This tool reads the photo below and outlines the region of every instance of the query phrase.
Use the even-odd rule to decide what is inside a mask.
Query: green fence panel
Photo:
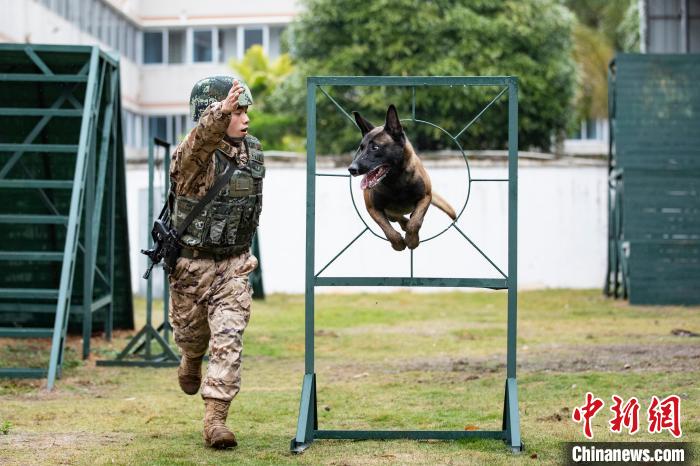
[[[700,118],[700,87],[696,84],[700,71],[700,55],[667,55],[621,54],[611,63],[610,96],[611,147],[610,151],[609,254],[606,293],[629,298],[632,304],[700,304],[700,259],[697,252],[700,247]]]

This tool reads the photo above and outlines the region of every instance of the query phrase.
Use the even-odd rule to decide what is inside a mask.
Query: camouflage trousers
[[[250,252],[222,260],[178,258],[173,273],[169,276],[170,294],[169,316],[174,332],[174,339],[183,354],[193,358],[203,356],[211,345],[208,368],[201,389],[201,397],[230,401],[240,391],[240,373],[243,333],[249,321],[252,295],[252,289],[248,282],[248,274],[258,266],[258,260]]]

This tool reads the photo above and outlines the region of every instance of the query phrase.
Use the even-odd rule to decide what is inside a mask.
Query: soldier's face
[[[226,134],[231,137],[243,137],[247,135],[249,122],[250,120],[247,113],[248,107],[240,107],[235,110],[231,113],[231,121],[227,129]]]

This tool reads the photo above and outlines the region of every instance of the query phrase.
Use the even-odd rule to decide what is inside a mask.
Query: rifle
[[[147,255],[151,262],[142,278],[148,279],[154,266],[162,261],[164,270],[167,274],[171,273],[179,256],[181,247],[178,243],[178,235],[177,231],[171,228],[170,210],[168,201],[167,200],[158,218],[154,222],[151,234],[153,241],[153,248],[141,251],[141,253]]]

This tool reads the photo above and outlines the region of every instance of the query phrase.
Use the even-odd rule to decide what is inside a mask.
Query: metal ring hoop
[[[467,156],[463,148],[457,139],[450,134],[447,130],[431,122],[412,118],[404,118],[399,121],[405,121],[424,124],[431,126],[438,129],[450,138],[458,148],[461,153],[466,165],[467,173],[467,195],[461,209],[454,220],[445,228],[441,231],[425,239],[420,240],[420,243],[426,242],[435,238],[441,235],[455,225],[465,210],[470,198],[471,188],[471,175],[470,168]],[[360,213],[355,200],[352,188],[352,177],[348,177],[349,181],[349,187],[350,195],[353,205],[358,216],[362,222],[373,235],[383,240],[388,241],[385,237],[378,234],[370,227]]]

